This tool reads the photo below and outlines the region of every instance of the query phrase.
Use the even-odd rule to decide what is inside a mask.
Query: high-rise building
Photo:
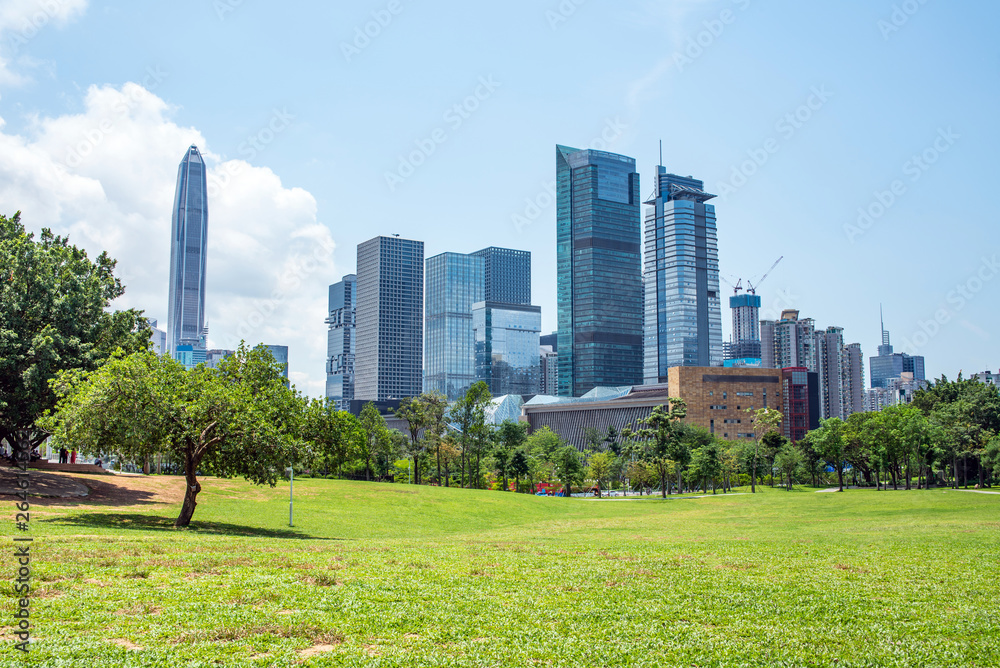
[[[271,354],[280,367],[281,369],[281,374],[287,381],[289,377],[288,372],[288,362],[289,358],[288,351],[289,351],[288,346],[276,345],[270,345],[264,344],[264,346]]]
[[[522,395],[539,394],[541,382],[541,371],[539,351],[539,339],[541,328],[541,309],[537,306],[488,302],[477,302],[472,308],[475,343],[475,360],[476,380],[487,382],[494,397],[511,394]]]
[[[483,260],[484,284],[484,294],[478,301],[485,301],[525,305],[531,305],[531,253],[526,251],[494,247],[490,247],[471,254]]]
[[[559,395],[578,397],[598,386],[623,386],[640,384],[643,376],[643,293],[639,178],[633,158],[596,150],[581,150],[557,145],[557,289],[559,348]]]
[[[989,370],[976,374],[976,378],[982,383],[989,385],[1000,386],[1000,373],[994,374]]]
[[[802,439],[810,431],[819,427],[821,409],[820,404],[819,374],[803,367],[782,368],[782,387],[784,410],[784,418],[782,426],[785,437],[795,443]]]
[[[798,310],[789,309],[782,312],[781,319],[777,321],[761,320],[762,368],[779,368],[804,367],[818,373],[818,363],[816,353],[816,340],[815,323],[813,319],[800,319]]]
[[[473,325],[473,304],[484,300],[486,279],[484,257],[455,253],[442,253],[426,260],[425,331],[425,369],[424,390],[445,395],[450,402],[459,399],[476,380],[476,370]],[[503,276],[496,276],[496,282],[503,283]]]
[[[724,346],[724,355],[726,363],[740,361],[747,365],[753,360],[762,360],[761,332],[759,314],[762,302],[761,297],[755,294],[738,294],[730,297],[730,307],[732,312],[733,328],[732,341]]]
[[[558,354],[551,345],[543,345],[540,346],[540,360],[541,372],[540,393],[549,396],[558,396]]]
[[[357,258],[357,346],[355,362],[355,400],[382,401],[418,396],[423,387],[423,320],[424,244],[420,241],[380,236],[358,245]]]
[[[816,333],[816,353],[819,377],[820,401],[820,415],[822,419],[828,419],[834,417],[844,419],[844,390],[843,386],[844,370],[844,362],[843,358],[844,346],[843,328],[838,327],[828,327],[827,330]]]
[[[217,369],[222,361],[235,354],[235,351],[222,349],[214,349],[206,351],[205,362],[206,366],[213,369]]]
[[[338,410],[348,410],[354,395],[354,381],[356,338],[356,309],[357,277],[354,273],[343,277],[341,281],[329,286],[328,316],[325,322],[328,326],[328,349],[326,375],[326,397],[334,402]]]
[[[904,373],[913,374],[913,381],[925,381],[925,360],[923,356],[913,356],[903,353],[894,353],[890,340],[890,333],[882,324],[882,344],[878,349],[878,356],[870,358],[871,388],[888,388],[890,380],[901,378]]]
[[[168,315],[168,345],[170,354],[176,357],[183,346],[185,360],[203,359],[206,346],[205,312],[208,212],[207,169],[198,148],[191,145],[179,166],[172,217]]]
[[[723,365],[722,321],[715,207],[707,202],[716,196],[705,192],[703,181],[667,173],[664,167],[659,165],[654,199],[649,201],[645,222],[645,352],[644,375],[646,385],[666,382],[669,368],[677,366],[709,367]],[[755,326],[746,328],[746,335],[751,336]]]
[[[842,384],[844,396],[844,420],[854,413],[865,412],[865,378],[863,353],[859,343],[853,343],[845,346],[843,356],[844,371]]]
[[[158,328],[158,320],[147,317],[147,321],[151,329],[150,339],[153,353],[160,356],[167,354],[168,348],[166,332]]]

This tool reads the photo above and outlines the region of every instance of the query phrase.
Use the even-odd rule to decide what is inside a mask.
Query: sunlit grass
[[[42,666],[289,666],[293,665],[394,666],[777,666],[1000,666],[1000,568],[1000,497],[943,491],[815,493],[813,489],[759,489],[757,494],[625,501],[547,498],[489,492],[315,480],[295,481],[295,527],[288,528],[288,485],[272,489],[249,488],[243,482],[208,480],[190,530],[173,530],[174,506],[52,509],[33,519],[36,589],[33,607],[36,641],[27,664]],[[10,640],[0,659],[20,663]],[[7,611],[15,602],[8,587]]]

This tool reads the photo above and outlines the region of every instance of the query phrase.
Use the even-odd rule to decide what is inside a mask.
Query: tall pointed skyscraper
[[[175,198],[172,214],[170,278],[168,313],[168,345],[171,356],[190,366],[204,361],[206,344],[205,313],[207,238],[208,213],[206,167],[197,146],[191,146],[179,166]]]

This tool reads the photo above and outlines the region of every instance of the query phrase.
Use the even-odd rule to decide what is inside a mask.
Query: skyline
[[[837,326],[871,358],[881,341],[877,304],[884,303],[895,350],[927,357],[927,377],[974,373],[1000,366],[991,349],[1000,320],[989,300],[998,268],[988,195],[998,130],[993,125],[998,55],[987,30],[1000,10],[984,2],[963,2],[964,13],[930,2],[897,26],[892,23],[893,3],[844,2],[834,7],[766,6],[751,2],[579,3],[570,15],[524,2],[473,8],[450,2],[435,13],[408,4],[356,54],[342,51],[386,3],[349,7],[305,6],[311,17],[231,2],[221,14],[209,5],[181,2],[168,9],[73,0],[28,36],[21,23],[42,3],[16,2],[0,20],[0,201],[8,214],[19,208],[29,229],[52,228],[94,254],[108,249],[129,288],[122,303],[166,323],[170,211],[178,158],[191,143],[202,148],[212,176],[209,290],[210,347],[232,348],[231,336],[289,344],[292,382],[315,397],[323,393],[328,286],[354,271],[355,246],[369,237],[396,233],[425,241],[427,256],[497,246],[527,250],[533,254],[534,302],[542,307],[544,334],[555,330],[555,216],[551,146],[559,143],[635,156],[644,198],[652,189],[660,137],[668,172],[697,175],[717,195],[721,275],[759,277],[779,254],[786,258],[762,289],[762,317],[776,318],[782,308],[796,308],[822,328]],[[261,38],[276,25],[302,32],[300,43],[277,48]],[[563,51],[596,34],[607,47],[565,63]],[[184,54],[167,35],[183,33],[205,45],[205,54]],[[505,44],[510,30],[519,34],[526,53],[511,54]],[[391,191],[386,173],[407,174]],[[248,39],[264,46],[247,52]]]

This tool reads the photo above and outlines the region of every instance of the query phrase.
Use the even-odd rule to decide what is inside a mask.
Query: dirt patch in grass
[[[128,650],[138,651],[143,649],[143,647],[132,642],[126,639],[119,639],[110,640],[111,643],[118,645]]]
[[[51,473],[51,475],[63,477],[87,487],[89,491],[88,496],[76,499],[41,498],[32,501],[32,506],[56,509],[86,506],[99,506],[107,508],[127,508],[138,506],[180,504],[183,500],[185,482],[183,478],[170,476],[118,476],[90,475],[71,473]]]

